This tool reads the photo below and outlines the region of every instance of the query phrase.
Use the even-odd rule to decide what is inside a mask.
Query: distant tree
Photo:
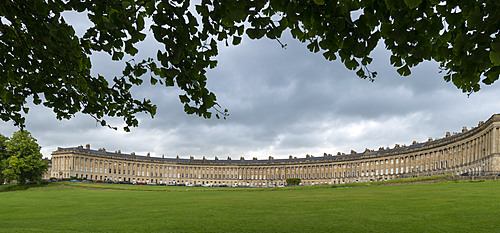
[[[122,117],[126,124],[125,130],[138,125],[137,113],[144,112],[154,116],[157,108],[147,99],[142,100],[133,98],[131,88],[142,84],[145,80],[154,85],[176,86],[185,92],[178,97],[186,113],[210,118],[215,111],[217,117],[226,116],[227,111],[220,108],[214,94],[207,89],[206,70],[216,67],[217,41],[238,46],[245,35],[252,39],[268,38],[276,40],[284,47],[279,39],[285,31],[290,32],[293,38],[305,43],[311,52],[320,53],[328,60],[340,60],[349,70],[354,70],[360,78],[374,80],[377,72],[369,70],[368,66],[372,61],[370,54],[382,39],[391,54],[390,61],[400,75],[409,76],[411,68],[425,61],[433,60],[439,63],[446,81],[467,93],[479,91],[481,83],[488,85],[498,80],[500,72],[500,0],[459,0],[449,1],[427,0],[350,0],[335,1],[315,0],[256,0],[252,1],[206,0],[195,6],[196,13],[192,12],[189,0],[134,0],[106,1],[54,0],[43,1],[31,0],[2,0],[0,6],[0,117],[4,121],[13,121],[15,125],[24,126],[25,119],[22,113],[28,113],[27,100],[37,105],[42,104],[54,111],[58,119],[70,118],[79,112],[92,116],[103,125],[107,125],[105,117]],[[115,77],[105,77],[99,74],[91,75],[91,53],[107,53],[113,61],[125,61],[122,75]],[[70,11],[85,12],[92,24],[79,39],[72,26],[67,24],[62,13]],[[133,57],[139,52],[135,45],[145,39],[147,29],[162,46],[153,56],[142,60]],[[145,18],[151,21],[149,28],[145,27]]]
[[[7,161],[8,157],[7,146],[8,137],[4,136],[5,135],[0,134],[0,184],[3,183],[4,179],[4,176],[2,171],[7,167]]]
[[[301,183],[301,179],[299,178],[288,178],[287,180],[286,178],[286,182],[288,185],[292,185],[296,186],[300,184]]]
[[[42,181],[41,177],[48,169],[48,161],[42,161],[42,155],[40,152],[41,147],[37,143],[35,138],[33,138],[29,132],[20,130],[20,131],[14,133],[12,137],[6,142],[6,149],[8,157],[5,161],[5,166],[1,173],[7,181],[16,181],[21,184],[24,184],[28,181],[38,183]]]

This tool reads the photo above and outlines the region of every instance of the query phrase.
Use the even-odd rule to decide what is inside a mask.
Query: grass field
[[[162,187],[92,184],[86,186],[93,188],[124,187],[131,190],[114,190],[81,188],[51,185],[10,192],[0,192],[0,232],[500,232],[500,181],[487,181],[483,182],[440,182],[436,183],[348,188],[331,188],[325,187],[268,190],[248,189],[214,189],[179,187]]]

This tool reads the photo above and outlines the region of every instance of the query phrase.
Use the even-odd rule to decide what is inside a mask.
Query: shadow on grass
[[[30,188],[47,186],[47,184],[23,184],[25,185],[17,184],[2,184],[4,185],[0,185],[0,192],[6,192],[22,190],[26,190]]]
[[[433,182],[444,181],[451,177],[451,175],[442,175],[440,176],[416,177],[414,178],[403,178],[384,181],[365,182],[353,183],[336,184],[331,186],[333,188],[359,187],[374,186],[382,185],[395,184],[407,184],[412,183],[429,182]]]

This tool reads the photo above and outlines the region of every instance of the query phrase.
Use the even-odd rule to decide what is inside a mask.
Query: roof
[[[479,127],[443,138],[415,144],[407,146],[396,146],[391,149],[384,149],[376,151],[368,151],[361,153],[355,153],[344,155],[311,157],[301,158],[292,157],[288,159],[270,159],[260,160],[256,159],[248,160],[243,159],[237,160],[228,159],[224,160],[215,159],[211,160],[203,159],[195,159],[192,157],[188,159],[176,157],[177,158],[163,158],[130,154],[118,152],[109,152],[102,149],[96,150],[88,148],[84,148],[83,146],[64,148],[60,148],[52,154],[59,152],[75,151],[84,154],[89,154],[87,153],[108,157],[117,157],[125,159],[157,162],[164,163],[177,163],[182,164],[186,163],[197,164],[206,164],[225,165],[229,164],[240,165],[268,164],[285,163],[312,163],[337,161],[350,160],[354,160],[363,157],[368,157],[372,158],[381,157],[410,152],[415,152],[421,150],[444,145],[451,142],[474,134],[475,132],[489,123],[500,120],[500,115],[495,114],[484,124],[479,125]]]

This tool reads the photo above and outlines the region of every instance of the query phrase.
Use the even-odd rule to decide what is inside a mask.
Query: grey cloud
[[[154,120],[143,114],[139,116],[140,126],[127,133],[97,126],[94,120],[88,116],[78,115],[72,120],[57,121],[51,111],[46,109],[34,109],[28,119],[28,128],[39,140],[46,156],[58,146],[73,146],[90,143],[93,148],[104,147],[111,151],[119,149],[123,152],[150,153],[154,156],[187,157],[191,155],[223,158],[230,156],[234,159],[240,156],[266,158],[270,156],[282,158],[292,155],[302,157],[307,153],[320,156],[324,153],[348,152],[352,149],[362,151],[366,148],[376,149],[381,146],[392,146],[396,143],[409,144],[414,140],[423,141],[430,137],[443,137],[446,131],[460,131],[462,126],[475,126],[479,120],[485,120],[500,109],[498,84],[488,87],[468,98],[453,86],[443,81],[435,63],[429,62],[413,69],[410,77],[399,77],[395,68],[390,66],[388,52],[384,50],[382,44],[373,52],[374,62],[370,68],[380,73],[375,82],[359,79],[338,61],[327,62],[320,53],[312,54],[301,44],[288,38],[282,40],[289,45],[283,50],[277,42],[269,40],[252,41],[245,37],[239,47],[222,48],[218,57],[219,64],[217,68],[207,72],[209,89],[217,95],[219,103],[231,112],[227,120],[205,119],[185,114],[178,98],[180,90],[145,84],[133,90],[137,98],[150,98],[159,108]],[[93,59],[95,72],[108,75],[120,75],[122,65],[105,62],[106,58],[96,55]],[[158,45],[145,43],[140,48],[143,57],[156,52]],[[14,128],[5,123],[0,128],[0,133],[10,136]],[[119,126],[121,122],[115,119],[111,121]]]

